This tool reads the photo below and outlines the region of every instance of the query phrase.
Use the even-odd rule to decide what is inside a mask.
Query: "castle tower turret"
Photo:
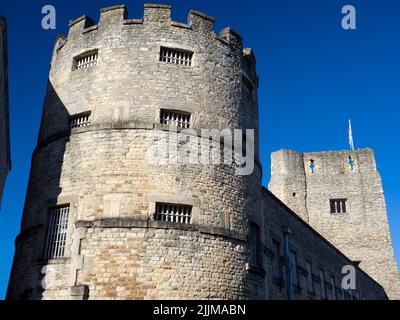
[[[384,194],[380,175],[377,170],[373,151],[369,149],[362,149],[353,151],[339,151],[306,153],[302,154],[289,150],[281,150],[273,153],[271,158],[272,166],[271,178],[269,188],[272,192],[353,261],[360,262],[360,267],[381,284],[391,299],[400,299],[400,281],[389,229]]]
[[[257,80],[254,55],[250,49],[242,49],[242,38],[230,28],[224,29],[219,36],[214,33],[214,18],[196,11],[190,11],[187,24],[171,21],[170,5],[145,5],[143,19],[128,19],[126,8],[121,6],[102,9],[98,25],[86,15],[70,22],[68,37],[59,36],[55,44],[37,147],[33,153],[31,170],[20,234],[16,240],[16,250],[8,293],[10,299],[29,298],[33,299],[134,298],[246,298],[246,267],[249,258],[247,237],[247,216],[257,212],[261,202],[261,167],[257,159],[253,173],[247,176],[235,175],[234,165],[153,165],[146,156],[155,141],[148,139],[149,131],[156,129],[161,133],[158,140],[172,141],[171,127],[190,128],[198,132],[202,129],[255,129],[255,153],[258,158],[258,125]]]

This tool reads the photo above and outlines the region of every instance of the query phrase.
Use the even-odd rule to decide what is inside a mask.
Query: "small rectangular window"
[[[161,47],[160,50],[160,61],[163,62],[174,64],[181,65],[191,66],[192,62],[192,60],[193,52],[187,50],[179,49],[175,49],[171,48]]]
[[[332,214],[345,213],[347,212],[346,203],[347,199],[331,199],[330,202],[330,206],[331,212]]]
[[[251,221],[249,230],[250,248],[250,264],[254,266],[261,266],[261,259],[260,232],[260,227],[256,224],[252,222]]]
[[[306,265],[305,263],[307,274],[307,287],[308,293],[314,293],[314,286],[312,270],[312,266],[311,262],[307,261],[306,260]]]
[[[279,279],[283,278],[282,277],[282,273],[281,254],[281,247],[280,242],[276,241],[278,240],[273,240],[272,242],[274,254],[273,267],[273,276]]]
[[[68,221],[69,211],[69,204],[64,206],[57,207],[49,210],[49,215],[47,229],[47,233],[45,249],[45,253],[44,255],[46,259],[59,259],[64,257],[67,234]]]
[[[98,52],[97,50],[93,50],[84,53],[74,58],[73,68],[76,70],[89,68],[94,66],[97,64]]]
[[[74,128],[86,126],[90,125],[91,121],[91,112],[89,111],[87,112],[81,113],[70,116],[70,127],[71,129]]]
[[[162,221],[189,224],[191,223],[191,218],[192,206],[186,205],[175,204],[163,203],[156,203],[156,211],[154,215],[154,221]]]
[[[325,274],[324,270],[320,269],[319,271],[320,287],[320,293],[321,299],[326,299],[326,287],[325,278]]]
[[[179,128],[189,128],[191,115],[190,113],[180,111],[172,110],[166,110],[162,109],[160,112],[160,122],[161,124],[165,124],[175,126]]]

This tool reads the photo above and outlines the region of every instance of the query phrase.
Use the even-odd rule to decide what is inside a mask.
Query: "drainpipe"
[[[292,232],[288,226],[284,226],[283,228],[282,226],[283,238],[283,249],[284,259],[286,263],[287,289],[287,298],[288,300],[292,300],[293,285],[292,280],[292,267],[290,262],[289,247],[289,236]]]

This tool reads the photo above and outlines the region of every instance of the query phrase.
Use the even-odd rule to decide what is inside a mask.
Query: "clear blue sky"
[[[400,190],[399,186],[400,176],[399,164],[400,154],[400,2],[391,0],[214,0],[162,1],[173,5],[173,19],[185,23],[188,11],[192,8],[210,14],[216,18],[216,32],[226,26],[231,26],[243,36],[245,46],[254,48],[257,59],[257,68],[260,79],[259,93],[261,154],[264,171],[263,184],[267,185],[269,179],[270,153],[282,147],[301,151],[341,150],[348,148],[347,129],[348,118],[352,118],[354,136],[356,148],[369,147],[375,149],[378,168],[382,175],[389,214],[390,225],[397,255],[400,256]],[[0,213],[0,299],[5,295],[14,249],[14,239],[18,233],[29,173],[31,156],[36,142],[53,44],[58,33],[67,33],[68,20],[86,14],[97,20],[100,8],[122,3],[127,5],[130,18],[141,18],[143,13],[143,1],[114,1],[86,0],[76,1],[0,0],[0,14],[8,17],[9,29],[9,62],[11,141],[13,168],[8,179]],[[351,3],[357,8],[357,31],[344,31],[341,27],[341,7]],[[57,30],[47,31],[41,29],[41,7],[47,4],[55,5],[57,12]]]

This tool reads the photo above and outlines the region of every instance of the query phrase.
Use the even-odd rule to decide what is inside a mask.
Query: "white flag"
[[[349,141],[350,149],[353,150],[354,150],[354,145],[352,131],[351,120],[349,120]]]

